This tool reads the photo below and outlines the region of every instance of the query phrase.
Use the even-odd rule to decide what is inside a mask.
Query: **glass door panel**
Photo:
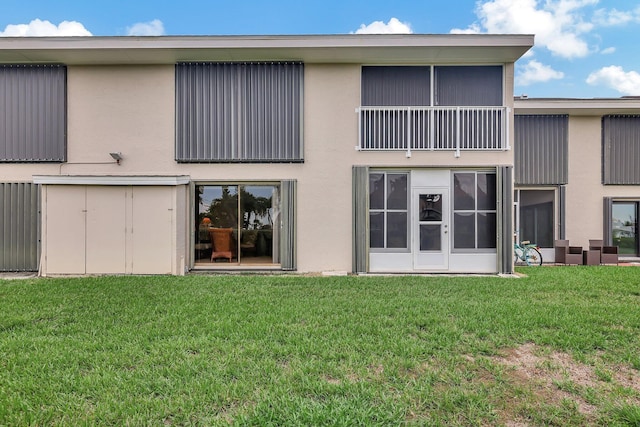
[[[241,187],[240,203],[241,207],[241,219],[239,241],[241,263],[250,264],[272,264],[274,256],[274,225],[279,223],[278,211],[273,203],[278,203],[278,194],[275,186],[249,185]]]
[[[419,207],[420,237],[420,251],[440,251],[442,248],[441,244],[442,214],[442,194],[419,194]]]
[[[442,247],[441,234],[441,225],[430,225],[420,224],[420,251],[440,251]]]
[[[639,255],[638,220],[638,202],[614,202],[612,206],[612,235],[613,245],[618,246],[620,255],[630,255],[634,256]]]
[[[519,202],[520,213],[519,222],[520,227],[519,232],[520,240],[527,240],[532,242],[543,248],[553,248],[554,238],[554,210],[555,190],[519,190],[520,197]]]
[[[238,251],[235,242],[234,231],[237,227],[238,217],[238,186],[200,186],[196,187],[197,216],[196,221],[197,227],[195,241],[195,263],[217,263],[221,262],[232,263],[238,261]]]

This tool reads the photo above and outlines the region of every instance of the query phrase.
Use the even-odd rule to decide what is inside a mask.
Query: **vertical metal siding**
[[[640,163],[640,116],[620,115],[603,117],[602,123],[603,127],[603,178],[604,184],[608,184],[635,185],[640,184]]]
[[[352,270],[353,273],[364,273],[368,271],[369,226],[369,168],[365,166],[354,166],[352,170],[353,217]]]
[[[362,68],[361,91],[361,100],[362,106],[430,106],[430,67],[426,66],[366,66]]]
[[[0,65],[0,161],[9,162],[58,162],[66,160],[66,67],[59,65]]]
[[[559,239],[563,240],[566,239],[566,185],[560,185],[559,188]]]
[[[613,214],[612,210],[613,204],[613,199],[610,197],[603,197],[603,241],[604,245],[612,246],[613,242],[613,223],[612,225],[613,218]]]
[[[294,180],[281,180],[282,204],[282,224],[281,247],[281,269],[290,271],[296,270],[297,266],[296,255],[296,193],[297,182]]]
[[[434,96],[436,106],[503,106],[503,71],[502,66],[435,66],[434,71],[434,81],[435,85]]]
[[[241,161],[258,162],[281,161],[299,161],[303,160],[302,137],[302,108],[304,67],[302,63],[183,63],[176,66],[176,160],[186,162],[212,162]]]
[[[0,213],[2,217],[0,224],[0,271],[37,271],[39,258],[40,214],[40,186],[29,183],[0,183]]]
[[[513,238],[514,228],[513,219],[514,209],[513,196],[514,192],[513,183],[513,168],[510,166],[498,166],[496,171],[497,199],[497,219],[498,223],[496,228],[498,233],[497,240],[497,268],[499,273],[508,274],[513,273]]]
[[[568,115],[516,115],[514,123],[514,156],[515,184],[520,185],[559,185],[568,183]]]

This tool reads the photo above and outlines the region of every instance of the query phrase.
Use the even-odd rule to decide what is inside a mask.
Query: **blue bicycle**
[[[514,265],[523,264],[529,266],[538,266],[542,265],[542,255],[539,250],[538,246],[529,242],[531,241],[523,241],[520,243],[514,243]]]

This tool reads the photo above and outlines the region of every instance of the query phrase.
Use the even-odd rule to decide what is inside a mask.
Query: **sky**
[[[388,33],[439,34],[457,33],[535,34],[535,46],[516,63],[515,95],[554,98],[615,98],[625,96],[640,96],[640,0],[355,0],[274,0],[270,1],[176,0],[141,1],[137,0],[0,0],[0,37],[31,36],[145,36],[168,35],[258,35]]]

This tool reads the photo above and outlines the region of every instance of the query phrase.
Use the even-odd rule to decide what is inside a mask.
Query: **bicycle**
[[[521,262],[529,266],[538,266],[542,265],[542,255],[539,250],[538,246],[529,242],[531,241],[523,241],[519,244],[514,242],[514,264]]]

